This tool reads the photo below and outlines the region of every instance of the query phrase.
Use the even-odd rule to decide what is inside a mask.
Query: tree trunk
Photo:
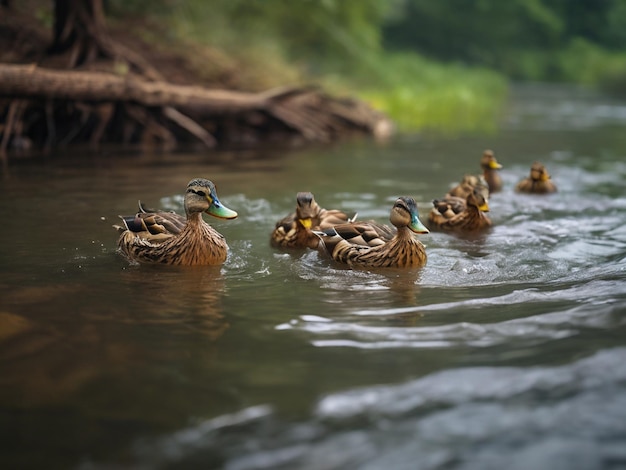
[[[54,7],[54,16],[53,39],[49,52],[53,54],[63,54],[69,52],[69,67],[71,68],[94,61],[99,58],[114,58],[114,50],[106,30],[102,0],[55,0]]]

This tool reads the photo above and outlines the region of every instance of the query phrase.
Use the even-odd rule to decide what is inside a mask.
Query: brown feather
[[[323,230],[338,224],[348,223],[356,219],[356,214],[351,218],[343,212],[339,210],[327,210],[320,207],[315,200],[313,194],[309,192],[299,192],[296,199],[297,203],[295,212],[290,214],[279,221],[276,225],[270,237],[271,245],[275,247],[284,248],[316,248],[319,242],[319,238],[313,233],[313,230]],[[310,225],[307,228],[303,223],[304,220]]]
[[[223,236],[203,220],[201,212],[232,219],[238,215],[229,209],[223,207],[219,201],[213,183],[203,179],[196,179],[189,182],[184,202],[187,218],[172,212],[151,211],[140,203],[140,211],[134,216],[121,216],[125,227],[113,226],[121,232],[118,242],[118,249],[130,261],[144,263],[178,265],[204,265],[221,264],[226,260],[228,247]],[[223,212],[212,210],[216,206]]]
[[[557,191],[557,187],[552,181],[550,176],[544,165],[535,161],[531,167],[530,174],[527,178],[525,178],[516,185],[516,191],[526,193],[543,194],[552,193]]]
[[[441,207],[444,203],[437,200],[433,201],[434,206],[429,215],[429,220],[431,228],[451,232],[464,233],[480,231],[491,227],[492,222],[479,207],[487,206],[488,202],[481,190],[475,188],[466,198],[465,203],[465,207],[461,212],[455,213],[453,210],[441,212]]]
[[[422,266],[426,264],[427,258],[426,252],[423,244],[414,238],[409,226],[413,217],[418,221],[416,204],[412,198],[401,197],[395,203],[390,216],[390,221],[398,228],[395,232],[388,226],[372,222],[364,223],[343,224],[317,233],[321,240],[320,248],[329,254],[335,261],[352,267],[375,268],[409,268]]]
[[[499,169],[501,166],[495,158],[493,151],[489,150],[485,150],[481,159],[480,165],[483,170],[483,177],[487,184],[490,193],[501,191],[503,186],[502,179],[499,173]]]

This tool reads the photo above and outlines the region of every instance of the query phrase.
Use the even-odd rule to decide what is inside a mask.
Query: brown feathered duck
[[[534,162],[531,167],[529,176],[525,178],[516,185],[515,191],[525,193],[544,194],[556,192],[557,189],[544,165],[539,162]]]
[[[228,246],[223,236],[202,219],[202,213],[206,213],[215,217],[225,219],[235,219],[238,214],[225,206],[219,201],[214,184],[207,179],[199,178],[189,181],[184,198],[185,217],[172,212],[149,210],[139,202],[139,212],[132,216],[120,216],[124,226],[113,225],[119,232],[118,249],[129,261],[137,263],[179,265],[217,265],[223,263],[227,257]]]
[[[477,187],[467,196],[465,200],[457,197],[446,197],[440,200],[433,200],[433,207],[429,214],[429,226],[433,229],[449,232],[454,232],[459,234],[466,233],[474,233],[491,227],[492,223],[490,219],[483,213],[489,211],[488,200],[485,196],[485,191]]]
[[[311,192],[298,192],[296,198],[296,207],[295,212],[290,214],[279,221],[272,232],[270,240],[272,246],[282,248],[316,248],[319,242],[318,236],[313,233],[313,230],[320,230],[328,228],[334,225],[353,222],[356,218],[356,214],[351,217],[339,210],[328,210],[320,207]]]
[[[390,213],[390,222],[395,226],[396,231],[385,225],[372,222],[359,222],[337,225],[328,229],[314,232],[320,237],[319,249],[329,255],[335,261],[352,267],[369,268],[412,268],[426,265],[427,257],[424,245],[418,240],[414,238],[413,233],[424,234],[430,231],[420,222],[416,201],[410,197],[399,197],[395,202]]]
[[[481,159],[480,165],[483,171],[483,176],[487,184],[490,193],[493,193],[501,191],[503,185],[501,176],[498,171],[503,167],[496,159],[492,150],[485,150]]]

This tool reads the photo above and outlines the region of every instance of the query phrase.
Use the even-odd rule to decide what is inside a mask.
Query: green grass
[[[326,87],[339,93],[350,91],[393,119],[401,132],[428,130],[444,133],[477,132],[490,132],[496,129],[500,110],[507,95],[508,85],[504,77],[492,71],[455,65],[446,65],[427,60],[414,53],[386,53],[362,63],[350,72],[325,76],[323,80]]]

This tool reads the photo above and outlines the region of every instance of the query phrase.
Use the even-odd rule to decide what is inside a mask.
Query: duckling
[[[440,200],[437,199],[433,200],[433,205],[435,209],[439,212],[445,217],[449,219],[462,212],[466,209],[466,199],[460,197],[450,196],[446,196]]]
[[[396,227],[396,231],[385,225],[368,222],[359,222],[337,225],[325,230],[315,232],[320,238],[319,249],[330,255],[333,260],[351,267],[372,268],[412,268],[426,265],[427,257],[424,245],[413,237],[412,232],[422,234],[430,232],[419,220],[417,205],[414,199],[410,197],[399,197],[395,202],[390,213],[390,222]]]
[[[340,210],[328,210],[321,208],[315,200],[313,194],[309,192],[298,192],[296,199],[296,211],[280,220],[276,225],[271,235],[271,245],[275,247],[286,248],[310,248],[315,249],[319,242],[319,238],[313,232],[313,230],[319,230],[328,228],[334,225],[353,222],[356,219],[357,213],[350,217]]]
[[[490,194],[491,193],[497,192],[502,190],[502,179],[498,170],[502,168],[502,166],[496,159],[492,150],[485,150],[481,159],[480,165],[483,170],[483,176],[488,186]]]
[[[180,265],[213,265],[222,264],[227,258],[228,246],[223,236],[202,219],[203,212],[218,218],[233,219],[239,216],[236,212],[226,207],[219,201],[214,183],[206,179],[196,178],[188,183],[184,199],[186,218],[173,212],[155,211],[147,209],[140,203],[139,212],[133,216],[120,216],[124,226],[114,225],[120,234],[118,241],[118,251],[130,261],[138,263]]]
[[[483,213],[489,211],[488,200],[479,188],[475,188],[466,198],[463,205],[458,199],[445,198],[442,200],[433,200],[434,207],[429,214],[429,220],[432,227],[445,231],[460,233],[468,233],[480,231],[491,227],[492,221]]]
[[[479,188],[485,198],[489,198],[489,188],[486,181],[482,175],[472,175],[466,174],[458,185],[454,187],[447,193],[445,197],[457,197],[463,200],[476,188]]]
[[[529,177],[525,178],[517,184],[515,188],[517,192],[541,194],[553,193],[557,191],[556,185],[552,182],[549,174],[544,165],[539,162],[534,162],[531,167]]]

